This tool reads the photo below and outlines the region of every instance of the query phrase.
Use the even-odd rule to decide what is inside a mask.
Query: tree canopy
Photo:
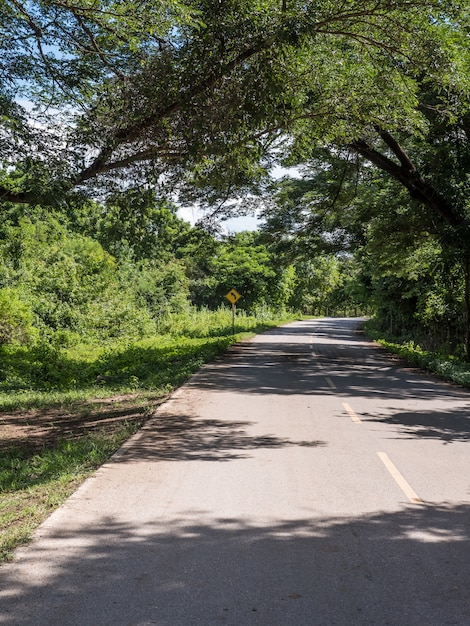
[[[296,0],[150,1],[146,2],[28,1],[6,0],[2,1],[0,86],[2,162],[0,193],[3,202],[56,202],[72,190],[92,189],[92,193],[146,183],[167,189],[203,187],[205,197],[220,197],[257,182],[267,164],[284,150],[294,128],[297,152],[303,140],[361,140],[365,124],[380,124],[389,131],[399,128],[416,129],[421,123],[416,96],[416,80],[431,49],[440,53],[433,71],[442,75],[452,46],[459,47],[459,29],[452,29],[458,4],[420,0],[356,0],[309,2]]]
[[[65,204],[76,231],[93,236],[114,256],[144,265],[173,259],[185,248],[213,253],[218,243],[180,225],[171,201],[200,201],[222,215],[228,199],[263,192],[266,207],[268,244],[255,237],[246,246],[241,239],[213,258],[185,267],[195,298],[208,299],[206,274],[215,271],[229,279],[246,257],[256,271],[250,279],[257,290],[274,289],[287,304],[294,285],[310,294],[323,266],[334,279],[339,267],[350,277],[332,280],[312,303],[348,296],[373,289],[382,304],[400,299],[402,308],[391,317],[421,320],[426,326],[447,316],[462,333],[458,320],[466,309],[467,352],[470,359],[470,214],[469,210],[470,126],[470,14],[466,4],[457,0],[201,0],[148,0],[140,2],[113,0],[2,0],[0,30],[0,198],[7,212],[12,203],[48,207]],[[274,162],[303,168],[302,180],[282,182],[268,203],[267,173]],[[283,261],[282,271],[273,271],[270,257],[274,253]],[[157,299],[145,288],[149,302]]]

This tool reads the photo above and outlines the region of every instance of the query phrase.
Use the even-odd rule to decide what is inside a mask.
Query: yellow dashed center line
[[[329,377],[325,377],[328,384],[331,389],[336,389],[336,385],[334,383]]]
[[[378,456],[386,468],[397,484],[412,504],[424,504],[423,500],[420,498],[403,476],[385,452],[377,452]],[[344,409],[355,423],[361,424],[362,422],[358,415],[353,410],[348,403],[341,403]],[[334,384],[327,376],[326,379],[330,385]]]
[[[353,410],[350,406],[350,405],[346,403],[342,403],[342,405],[345,410],[349,415],[353,421],[354,422],[360,424],[362,423],[361,419],[358,416]]]
[[[416,504],[423,504],[423,502],[412,488],[393,463],[385,452],[378,452],[377,454],[385,466],[411,503]]]

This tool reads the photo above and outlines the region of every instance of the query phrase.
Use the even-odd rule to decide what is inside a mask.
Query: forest
[[[215,236],[178,218],[175,207],[148,197],[139,199],[132,195],[103,205],[92,202],[66,214],[36,207],[13,206],[2,214],[0,231],[0,347],[2,354],[0,389],[11,391],[67,389],[93,386],[98,376],[100,383],[140,385],[139,363],[127,363],[124,369],[115,371],[103,361],[104,350],[128,349],[133,343],[166,335],[202,337],[232,335],[230,305],[225,295],[234,286],[242,297],[237,304],[236,327],[284,318],[299,311],[310,314],[341,312],[345,314],[359,311],[355,291],[359,290],[352,259],[341,259],[325,253],[311,263],[303,260],[280,262],[280,256],[259,231]],[[87,364],[77,356],[86,347],[89,355]]]
[[[116,398],[139,405],[142,415],[205,362],[250,333],[304,315],[363,315],[371,318],[367,333],[407,358],[467,385],[470,353],[470,13],[466,2],[455,0],[144,0],[27,0],[4,0],[0,8],[0,410],[17,419],[18,412],[44,410],[49,424],[57,423],[48,411],[65,406],[70,415],[93,413],[89,400]],[[36,480],[39,449],[73,445],[55,436],[38,446],[19,438],[7,441],[2,490],[26,489]],[[223,228],[226,218],[255,213],[260,218],[259,230],[230,233]],[[179,207],[195,207],[202,217],[193,226],[179,217]],[[234,288],[241,294],[233,330],[227,292]],[[25,483],[16,483],[11,469],[28,460]]]
[[[149,0],[142,5],[131,1],[19,3],[7,0],[2,6],[0,81],[1,127],[0,199],[2,206],[2,341],[90,334],[93,326],[100,335],[153,332],[166,313],[181,312],[187,305],[215,310],[223,301],[223,290],[234,287],[243,292],[242,309],[276,308],[308,314],[355,310],[374,313],[377,328],[431,350],[470,358],[469,85],[469,10],[459,1],[403,0],[316,2],[289,0],[211,1]],[[264,220],[259,234],[243,234],[223,240],[216,233],[221,218],[255,210]],[[178,221],[175,206],[195,205],[206,215],[193,230]],[[271,174],[279,164],[297,175],[279,180]],[[27,267],[36,244],[39,264],[37,273]]]

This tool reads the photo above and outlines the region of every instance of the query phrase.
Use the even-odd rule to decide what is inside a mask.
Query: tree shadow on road
[[[271,342],[238,344],[212,364],[206,366],[187,384],[196,388],[215,391],[262,395],[323,395],[333,393],[350,397],[401,399],[409,398],[426,400],[442,398],[470,402],[470,391],[433,379],[428,375],[406,366],[388,357],[384,351],[378,348],[371,342],[351,340],[348,344],[315,344],[311,347],[304,343],[279,343]],[[327,376],[335,382],[334,392],[327,381]]]
[[[457,408],[458,409],[404,412],[399,410],[386,415],[377,415],[360,414],[363,421],[388,424],[396,427],[395,431],[400,438],[415,439],[432,439],[441,441],[445,443],[461,442],[470,440],[470,415],[468,410]]]
[[[348,519],[307,517],[302,519],[261,522],[254,519],[208,519],[208,513],[187,511],[187,518],[155,520],[139,526],[104,517],[69,534],[59,528],[21,552],[19,560],[0,569],[2,614],[0,624],[28,626],[73,626],[91,624],[121,626],[158,624],[162,626],[202,624],[301,626],[400,624],[414,626],[470,623],[470,505],[441,505],[408,507],[392,512],[379,512]]]
[[[269,434],[258,435],[247,432],[253,422],[194,418],[189,416],[179,414],[169,415],[152,420],[132,439],[121,450],[115,458],[120,462],[138,460],[186,461],[190,460],[217,461],[227,461],[250,457],[250,451],[262,449],[278,449],[293,446],[307,447],[311,448],[325,446],[326,442],[316,440],[308,441],[298,441]]]

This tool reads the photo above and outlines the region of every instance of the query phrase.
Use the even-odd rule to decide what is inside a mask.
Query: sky
[[[246,215],[222,221],[221,225],[227,233],[233,233],[247,230],[254,231],[258,229],[263,220],[256,215]],[[177,212],[180,218],[194,225],[199,218],[203,216],[203,212],[194,206],[180,207]],[[280,166],[275,166],[271,172],[271,176],[276,179],[280,179],[284,176],[290,176],[298,179],[301,175],[298,168],[284,168]]]
[[[261,222],[261,220],[256,216],[247,215],[249,216],[242,216],[225,220],[220,224],[227,233],[230,233],[238,232],[247,230],[252,231],[257,230]],[[192,206],[190,207],[180,207],[178,210],[178,216],[192,225],[204,214],[197,207]]]

